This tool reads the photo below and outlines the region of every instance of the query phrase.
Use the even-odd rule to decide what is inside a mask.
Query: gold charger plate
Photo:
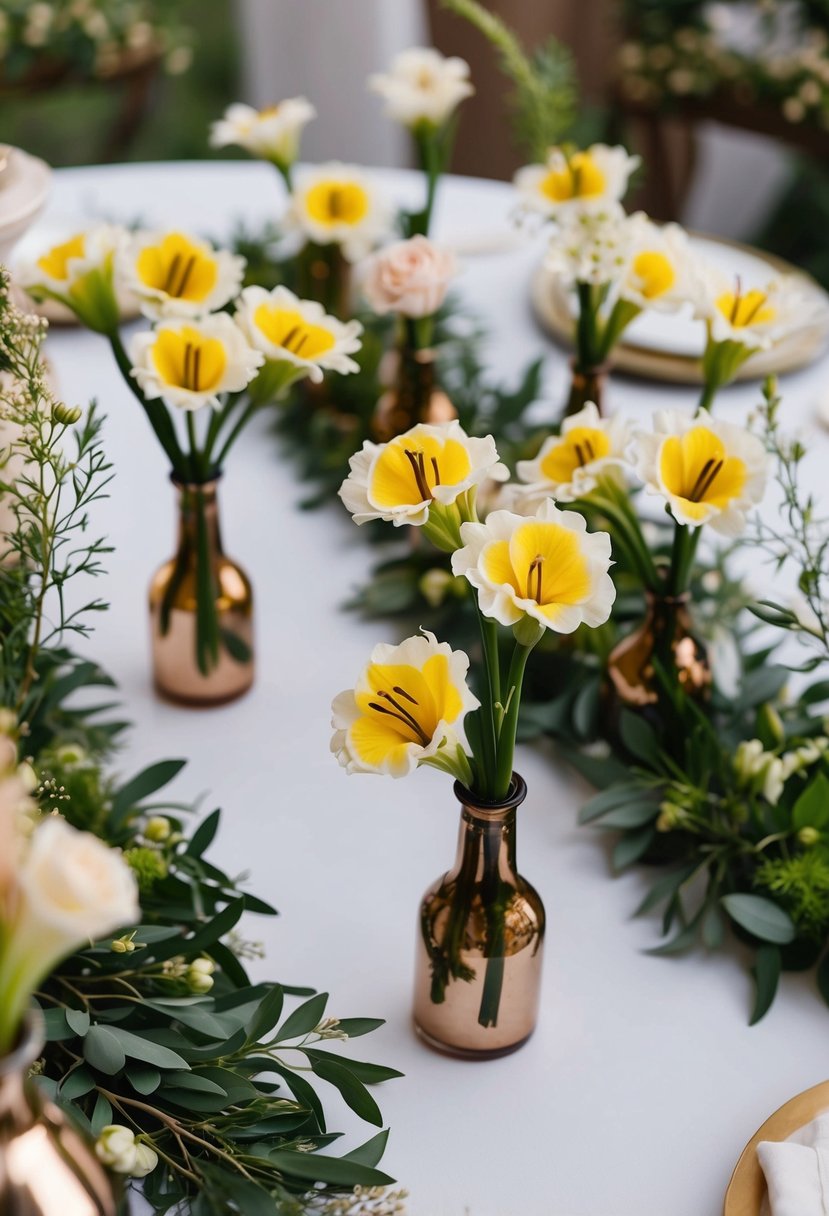
[[[829,1108],[829,1080],[796,1096],[779,1109],[765,1122],[751,1139],[738,1160],[725,1195],[723,1216],[760,1216],[766,1192],[765,1180],[757,1155],[757,1147],[761,1141],[784,1142],[799,1129],[811,1122],[820,1114]]]
[[[824,309],[815,321],[769,351],[760,352],[748,360],[738,372],[737,380],[761,379],[770,374],[783,374],[806,366],[824,352],[829,334],[829,297],[809,275],[776,256],[743,244],[691,232],[691,239],[715,245],[767,264],[774,275],[794,276],[802,281],[803,289],[824,299]],[[621,341],[611,356],[612,366],[617,370],[655,380],[683,384],[702,385],[700,357],[631,341]],[[543,263],[534,276],[531,287],[531,298],[534,311],[542,327],[558,341],[571,345],[574,328],[569,293]]]

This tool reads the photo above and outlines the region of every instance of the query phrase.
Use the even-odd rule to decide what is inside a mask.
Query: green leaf
[[[630,710],[624,708],[620,715],[619,727],[621,740],[625,748],[636,759],[641,761],[650,769],[660,771],[661,765],[658,741],[652,728],[641,716]]]
[[[326,1125],[323,1106],[312,1085],[305,1078],[286,1067],[274,1061],[270,1064],[272,1071],[283,1077],[296,1100],[314,1115],[321,1131],[325,1131]]]
[[[820,830],[829,825],[829,781],[822,772],[818,772],[797,799],[792,812],[792,823],[796,831],[809,826]]]
[[[664,876],[655,883],[635,911],[634,916],[643,915],[652,910],[664,901],[672,897],[694,872],[696,868],[696,864],[690,864]]]
[[[807,705],[819,704],[829,700],[829,680],[822,680],[806,688],[800,695],[800,702]]]
[[[657,957],[674,955],[690,949],[696,943],[699,927],[699,917],[695,917],[693,921],[669,941],[647,951],[648,954]]]
[[[237,634],[226,628],[220,627],[219,631],[222,642],[231,658],[240,663],[245,663],[249,662],[252,656],[252,650],[246,641]]]
[[[265,997],[246,1026],[249,1043],[257,1043],[262,1041],[277,1025],[281,1016],[284,1003],[284,992],[280,985],[275,985]]]
[[[199,1072],[190,1071],[186,1072],[179,1071],[168,1073],[164,1076],[164,1084],[180,1089],[184,1089],[196,1092],[220,1096],[226,1100],[227,1096],[225,1088],[213,1079]]]
[[[626,835],[617,843],[613,850],[612,859],[613,870],[617,873],[622,871],[642,858],[647,852],[655,838],[656,832],[652,827],[647,826]]]
[[[158,1069],[148,1065],[134,1064],[128,1064],[125,1070],[127,1078],[135,1091],[145,1096],[152,1094],[159,1086],[161,1082],[161,1073]]]
[[[41,1011],[45,1027],[46,1042],[64,1041],[76,1037],[75,1033],[67,1023],[65,1008],[49,1008]]]
[[[385,1019],[353,1018],[355,1019],[339,1019],[339,1028],[348,1035],[349,1039],[357,1038],[372,1032],[385,1024]]]
[[[175,1051],[154,1041],[148,1037],[125,1030],[120,1027],[111,1027],[108,1032],[116,1041],[124,1055],[144,1063],[163,1069],[176,1069],[189,1070],[189,1065],[185,1059]]]
[[[611,786],[592,797],[581,809],[578,816],[578,823],[586,824],[602,817],[610,811],[630,803],[638,803],[653,794],[647,788],[637,783],[625,783]]]
[[[108,1075],[115,1075],[123,1068],[126,1060],[126,1054],[113,1029],[99,1024],[93,1024],[83,1040],[83,1056],[95,1069]]]
[[[721,912],[716,904],[710,904],[706,909],[702,921],[702,942],[708,950],[716,950],[722,945],[725,935],[725,928]]]
[[[817,981],[819,990],[826,1004],[829,1005],[829,952],[826,952],[820,962],[817,971]]]
[[[745,676],[739,694],[733,703],[733,709],[738,712],[753,708],[762,702],[772,700],[776,697],[789,678],[789,673],[787,669],[777,665],[769,665],[750,672]]]
[[[89,1030],[91,1020],[88,1011],[65,1008],[65,1014],[67,1023],[78,1037],[84,1037]]]
[[[638,802],[631,802],[608,812],[603,816],[599,825],[602,829],[626,831],[632,829],[639,828],[646,824],[651,824],[657,817],[659,810],[659,804],[654,800],[643,799]]]
[[[401,1077],[405,1074],[393,1068],[336,1056],[329,1052],[315,1048],[308,1048],[305,1053],[311,1061],[317,1059],[331,1061],[342,1065],[359,1080],[367,1084],[375,1084]]]
[[[59,1085],[59,1095],[66,1100],[75,1100],[92,1091],[95,1087],[96,1082],[93,1073],[82,1065],[75,1067],[65,1075]]]
[[[194,833],[185,850],[185,855],[193,857],[201,857],[215,837],[220,822],[221,812],[218,808],[210,814],[199,826]]]
[[[343,1186],[385,1186],[395,1182],[392,1178],[376,1169],[343,1158],[327,1157],[305,1152],[275,1149],[268,1153],[268,1159],[275,1167],[286,1175],[306,1181],[336,1184]]]
[[[787,912],[767,898],[753,894],[733,893],[722,897],[720,902],[734,922],[760,940],[782,945],[793,941],[796,935],[794,924]]]
[[[111,1104],[100,1092],[97,1097],[91,1118],[91,1126],[93,1136],[97,1137],[105,1127],[111,1124],[113,1120],[113,1112]]]
[[[132,811],[136,809],[138,803],[171,782],[185,766],[186,760],[165,760],[156,763],[143,770],[114,793],[110,815],[110,822],[114,829],[123,826]]]
[[[782,967],[781,951],[774,945],[763,945],[758,948],[752,973],[755,979],[756,991],[755,1002],[749,1025],[754,1025],[761,1020],[771,1006],[777,991]]]
[[[322,1020],[328,999],[328,993],[320,993],[309,999],[292,1012],[279,1029],[275,1037],[277,1043],[302,1036],[313,1030]]]
[[[362,1145],[348,1153],[344,1155],[343,1159],[371,1167],[376,1166],[383,1157],[387,1144],[389,1133],[388,1128],[378,1133]]]
[[[363,1084],[343,1064],[331,1059],[314,1059],[308,1054],[315,1074],[336,1087],[346,1104],[362,1119],[377,1126],[382,1126],[383,1119],[378,1106]]]

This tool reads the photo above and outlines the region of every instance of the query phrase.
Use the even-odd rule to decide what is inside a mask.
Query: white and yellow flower
[[[343,322],[328,314],[319,303],[301,299],[282,285],[268,291],[256,285],[243,290],[236,305],[234,319],[250,345],[264,357],[265,365],[259,376],[281,387],[305,375],[314,382],[322,382],[324,371],[346,374],[358,371],[360,367],[351,356],[360,350],[363,327],[357,320]]]
[[[330,748],[348,772],[380,773],[402,778],[422,763],[446,762],[450,770],[454,764],[466,776],[468,747],[463,728],[464,716],[480,704],[465,682],[470,662],[467,655],[439,641],[427,631],[398,645],[379,644],[354,688],[339,694],[332,704],[334,733]]]
[[[250,346],[241,329],[224,313],[193,320],[180,319],[161,322],[154,330],[135,335],[129,348],[133,374],[145,396],[150,399],[161,398],[168,405],[187,410],[195,410],[207,405],[218,407],[222,393],[242,391],[253,378],[264,361],[263,354]]]
[[[347,260],[356,261],[367,254],[391,232],[393,225],[391,211],[387,200],[366,174],[358,168],[337,162],[331,162],[297,172],[289,209],[285,219],[286,226],[298,229],[306,239],[319,245],[338,244]]]
[[[210,146],[219,147],[233,145],[242,147],[254,156],[274,163],[284,172],[297,158],[301,133],[307,123],[316,117],[317,110],[305,97],[295,97],[260,110],[240,102],[229,106],[222,119],[211,125]]]
[[[36,260],[20,267],[17,273],[18,282],[37,301],[52,299],[65,305],[90,329],[106,334],[114,333],[119,326],[120,313],[115,284],[115,267],[117,255],[129,239],[125,229],[112,225],[102,224],[77,234],[42,253]]]
[[[589,401],[582,410],[563,421],[560,434],[546,438],[535,460],[517,462],[517,474],[523,485],[513,487],[513,495],[522,508],[535,510],[545,498],[568,502],[588,496],[603,478],[610,477],[618,481],[622,478],[621,470],[627,464],[626,451],[632,435],[631,425],[618,413],[609,418],[601,417],[595,404]]]
[[[514,184],[520,196],[520,203],[526,210],[558,219],[568,211],[591,209],[620,201],[626,192],[629,178],[640,162],[640,157],[629,155],[623,147],[595,144],[583,151],[572,151],[558,147],[550,149],[546,163],[524,166],[515,173]]]
[[[387,112],[392,119],[412,129],[424,123],[436,128],[444,125],[462,101],[474,93],[474,88],[469,79],[470,68],[467,62],[460,57],[446,57],[434,48],[408,48],[394,57],[389,72],[369,76],[368,89],[385,99]]]
[[[696,287],[696,264],[686,232],[677,224],[656,225],[643,213],[636,213],[628,218],[633,238],[630,259],[619,289],[622,298],[640,310],[675,312],[694,299]]]
[[[817,300],[807,298],[794,276],[783,277],[759,287],[745,287],[739,279],[730,280],[715,267],[702,266],[698,272],[694,314],[706,323],[711,341],[715,343],[732,342],[750,351],[765,349],[814,320],[817,307]]]
[[[505,481],[510,473],[500,462],[494,439],[468,437],[457,420],[443,424],[420,424],[387,443],[378,445],[368,440],[350,459],[350,473],[338,494],[358,525],[379,518],[398,526],[406,524],[426,526],[434,509],[450,507],[487,479]]]
[[[244,275],[245,259],[224,250],[215,250],[206,242],[180,231],[171,231],[166,233],[144,232],[134,237],[119,258],[119,269],[123,282],[139,301],[143,314],[154,319],[170,317],[197,317],[221,309],[239,290]]]
[[[742,427],[715,419],[704,409],[695,418],[661,411],[655,415],[653,433],[639,432],[630,450],[636,469],[648,492],[664,498],[678,523],[695,527],[707,524],[722,534],[733,536],[740,534],[746,526],[746,512],[763,498],[767,473],[767,455],[761,440]]]
[[[483,524],[466,522],[460,530],[464,546],[452,556],[452,572],[465,576],[477,592],[481,612],[506,626],[515,626],[526,619],[562,634],[571,633],[583,623],[593,628],[607,621],[617,592],[608,572],[611,564],[611,537],[605,532],[587,533],[585,518],[576,512],[561,511],[547,498],[532,518],[505,511],[492,512]]]

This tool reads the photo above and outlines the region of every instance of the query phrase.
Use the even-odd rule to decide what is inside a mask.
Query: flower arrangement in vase
[[[420,424],[385,444],[367,443],[354,457],[340,496],[358,524],[377,519],[414,528],[450,558],[455,575],[465,577],[476,594],[483,658],[474,668],[474,693],[467,680],[470,658],[426,632],[396,646],[378,645],[355,686],[335,699],[332,749],[349,772],[373,772],[402,777],[421,765],[435,767],[455,777],[455,794],[462,806],[460,845],[456,865],[426,893],[421,908],[415,995],[415,1022],[420,1033],[430,1044],[455,1054],[483,1059],[517,1049],[532,1033],[537,1016],[545,919],[540,897],[518,872],[515,857],[515,817],[527,789],[514,768],[514,750],[524,674],[531,653],[547,630],[568,634],[583,624],[596,627],[608,618],[616,591],[610,577],[610,536],[588,531],[583,517],[544,501],[534,517],[496,509],[481,523],[475,507],[478,488],[489,479],[501,483],[508,477],[492,438],[469,438],[456,421],[437,425]]]

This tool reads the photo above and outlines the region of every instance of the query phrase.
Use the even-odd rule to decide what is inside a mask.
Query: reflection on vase
[[[709,695],[712,679],[706,648],[694,634],[688,607],[690,598],[687,593],[678,597],[658,596],[648,593],[646,618],[636,631],[621,641],[612,651],[608,660],[608,673],[615,696],[622,705],[645,712],[659,701],[659,687],[654,660],[658,661],[667,672],[674,672],[679,686],[695,700],[704,700]]]
[[[600,415],[604,415],[603,404],[603,392],[610,364],[605,363],[599,366],[585,369],[577,366],[575,359],[570,359],[571,383],[567,403],[565,407],[563,417],[569,417],[580,412],[588,402],[594,402]]]
[[[43,1048],[43,1030],[41,1017],[32,1013],[24,1024],[21,1038],[15,1050],[0,1059],[0,1212],[5,1216],[115,1216],[116,1206],[110,1182],[90,1147],[56,1106],[48,1100],[28,1074]]]
[[[431,349],[414,350],[406,345],[399,352],[395,382],[379,399],[372,422],[373,437],[379,442],[386,442],[407,431],[419,423],[439,424],[454,420],[458,415],[448,396],[439,386],[436,379],[436,352]]]
[[[243,570],[223,554],[217,500],[218,478],[202,485],[175,483],[178,495],[178,543],[176,555],[160,568],[151,582],[149,601],[151,619],[153,671],[156,688],[164,696],[181,703],[198,706],[218,705],[239,697],[251,687],[254,677],[253,634],[253,599],[251,585]]]
[[[510,797],[501,804],[484,804],[456,781],[454,791],[462,807],[456,864],[427,891],[421,904],[415,979],[414,1020],[419,1035],[432,1046],[447,1053],[468,1058],[490,1059],[514,1051],[527,1040],[535,1028],[539,1005],[545,919],[544,907],[538,893],[519,875],[516,866],[516,810],[526,797],[526,784],[516,773]]]

